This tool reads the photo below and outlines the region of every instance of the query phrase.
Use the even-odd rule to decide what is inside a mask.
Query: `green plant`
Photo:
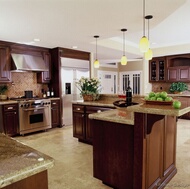
[[[76,83],[77,88],[80,90],[80,95],[83,96],[85,94],[89,95],[93,95],[95,99],[99,98],[100,86],[100,81],[98,79],[94,78],[90,78],[80,77],[82,78],[78,81]]]
[[[176,92],[174,91],[181,92],[188,90],[188,87],[186,83],[180,82],[175,82],[171,84],[169,91],[172,92]]]
[[[8,88],[7,85],[0,85],[0,94],[3,94],[6,90],[7,92]]]

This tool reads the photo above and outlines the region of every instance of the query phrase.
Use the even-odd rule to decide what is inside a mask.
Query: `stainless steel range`
[[[51,124],[51,104],[50,99],[21,99],[23,100],[19,100],[19,131],[21,135],[28,133],[35,132],[33,131],[45,130],[52,127]]]

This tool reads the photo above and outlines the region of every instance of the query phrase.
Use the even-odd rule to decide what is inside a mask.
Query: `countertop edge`
[[[123,111],[124,115],[120,114],[120,112],[123,112],[116,109],[112,109],[114,110],[110,110],[98,113],[89,114],[89,118],[92,119],[105,121],[124,124],[130,125],[134,125],[134,113],[132,112],[128,112],[129,115],[130,113],[130,118],[126,117],[125,113]]]
[[[21,180],[22,180],[29,177],[41,172],[42,172],[48,169],[53,167],[54,165],[54,160],[46,160],[44,164],[43,165],[35,166],[31,166],[31,168],[32,169],[28,170],[28,166],[26,170],[22,170],[22,172],[20,173],[15,173],[14,175],[10,176],[5,179],[1,179],[0,182],[0,188],[2,188],[9,185]]]
[[[45,154],[21,142],[14,138],[9,137],[4,134],[0,133],[0,164],[1,168],[0,179],[0,188],[4,187],[31,176],[44,171],[54,166],[54,159],[48,155]]]

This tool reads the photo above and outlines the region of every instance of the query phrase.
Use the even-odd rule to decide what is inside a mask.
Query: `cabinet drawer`
[[[79,112],[84,113],[84,106],[80,105],[73,105],[73,112]],[[63,106],[63,108],[64,108],[64,107]]]
[[[59,100],[52,100],[51,103],[51,107],[58,106],[59,106],[60,102]]]
[[[98,107],[90,106],[86,106],[86,113],[94,113],[98,112],[96,113],[106,111],[114,108],[108,107]]]
[[[6,104],[8,105],[4,105],[3,108],[4,112],[13,111],[17,111],[18,107],[18,104]]]

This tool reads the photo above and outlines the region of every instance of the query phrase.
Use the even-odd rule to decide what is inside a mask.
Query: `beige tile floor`
[[[72,126],[66,126],[68,127],[58,128],[52,129],[46,132],[41,132],[34,134],[29,135],[22,137],[23,136],[16,137],[16,139],[54,158],[55,160],[55,166],[48,170],[49,189],[107,189],[111,188],[105,185],[99,180],[93,177],[92,154],[92,147],[93,146],[78,142],[78,140],[72,136]],[[177,158],[176,156],[178,173],[177,174],[166,187],[168,189],[190,189],[190,120],[181,120],[181,118],[178,122],[177,143]]]

